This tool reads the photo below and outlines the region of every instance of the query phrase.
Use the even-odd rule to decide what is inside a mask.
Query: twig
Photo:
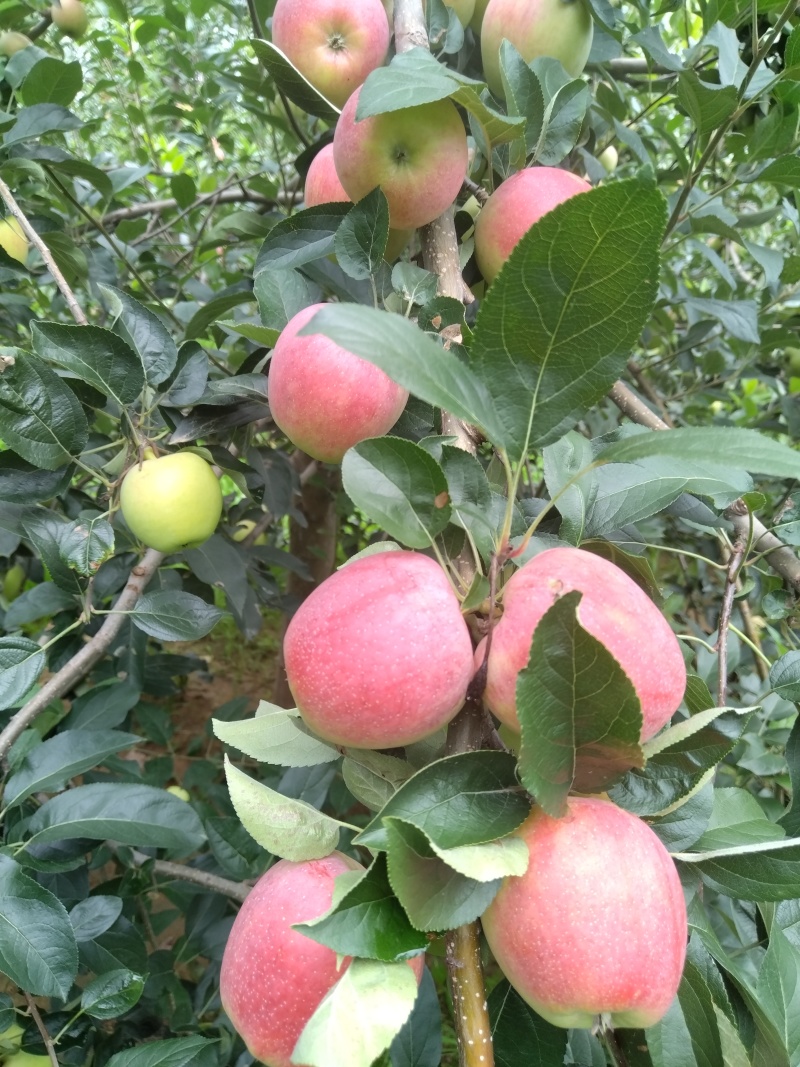
[[[419,47],[429,50],[429,44],[422,4],[422,0],[395,0],[394,7],[394,25],[395,47],[398,54],[409,50],[415,47]]]
[[[492,1067],[494,1060],[490,1021],[488,1014],[485,985],[481,959],[480,928],[477,921],[448,932],[446,939],[446,961],[452,998],[455,1026],[461,1067]]]
[[[489,193],[480,185],[468,177],[465,177],[463,183],[463,187],[476,198],[481,205],[485,204],[489,198]]]
[[[764,660],[760,637],[754,621],[749,603],[745,598],[739,602],[739,609],[742,619],[744,631],[754,650],[753,659],[757,674],[763,683],[769,679],[769,664]],[[741,587],[741,581],[738,586]]]
[[[751,518],[746,504],[739,498],[725,511],[724,517],[733,524],[735,540],[748,536],[752,520],[753,550],[762,552],[772,568],[785,580],[800,590],[800,561],[794,551],[768,530],[756,516]],[[649,408],[622,382],[618,381],[609,392],[609,396],[619,409],[633,421],[654,430],[670,429],[665,422]]]
[[[30,1014],[33,1019],[42,1038],[47,1054],[53,1067],[59,1067],[57,1056],[52,1038],[44,1024],[35,1002],[32,997],[28,992],[24,992],[24,994]]]
[[[161,860],[154,860],[142,852],[133,851],[133,860],[138,864],[153,863],[153,872],[168,878],[189,882],[219,893],[232,899],[243,902],[251,890],[251,886],[244,883],[238,883],[202,870],[196,869],[183,864]]]
[[[198,196],[187,208],[183,209],[180,217],[215,199],[220,203],[252,202],[268,207],[276,207],[276,200],[251,191],[243,186]],[[177,200],[173,198],[138,203],[112,211],[102,216],[103,225],[110,226],[124,220],[138,218],[150,214],[163,214],[180,206]]]
[[[114,606],[114,614],[109,614],[97,632],[76,654],[72,659],[39,690],[37,694],[16,713],[0,734],[0,760],[4,759],[12,744],[38,715],[53,700],[63,695],[85,676],[107,651],[126,619],[126,612],[131,610],[153,576],[164,558],[162,553],[149,548],[138,565],[134,567],[128,580]]]
[[[257,538],[263,534],[274,522],[274,517],[271,512],[266,511],[256,522],[253,528],[242,541],[242,546],[248,548],[254,546]],[[299,482],[301,489],[315,475],[318,469],[318,464],[315,459],[308,463],[299,476]]]
[[[80,325],[88,325],[88,320],[47,246],[28,220],[14,198],[8,185],[0,178],[0,196],[10,212],[17,220],[30,243],[36,247],[62,294],[76,322]]]
[[[614,1067],[628,1067],[628,1061],[616,1038],[613,1029],[604,1027],[598,1032],[598,1037],[608,1053]]]
[[[663,400],[659,397],[646,377],[643,371],[632,358],[627,364],[628,370],[635,380],[641,392],[661,413],[662,419],[669,428],[674,428],[674,424],[671,419],[667,411]]]
[[[52,23],[52,18],[49,10],[43,13],[40,22],[32,29],[27,32],[28,38],[32,41],[34,41],[45,33]]]
[[[730,555],[728,562],[725,587],[720,614],[718,628],[718,639],[716,645],[718,657],[717,707],[724,707],[727,695],[727,645],[728,631],[739,572],[748,540],[737,538]]]

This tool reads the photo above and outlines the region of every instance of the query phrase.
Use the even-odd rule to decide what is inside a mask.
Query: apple
[[[484,75],[489,88],[498,98],[503,99],[504,94],[500,70],[500,47],[504,39],[509,40],[527,63],[542,55],[558,59],[572,78],[578,77],[585,67],[591,48],[593,33],[593,23],[588,3],[583,0],[488,0],[481,27],[481,49]]]
[[[380,0],[297,0],[277,0],[272,19],[272,39],[274,44],[321,94],[337,107],[341,107],[356,88],[362,84],[369,73],[385,63],[390,39],[390,33],[385,10]]]
[[[36,1055],[22,1051],[18,1051],[3,1061],[5,1067],[50,1067],[51,1063],[49,1055]]]
[[[468,149],[465,129],[456,107],[447,99],[385,113],[356,122],[356,111],[359,95],[358,89],[348,100],[336,125],[333,142],[335,167],[342,185],[352,200],[358,201],[377,186],[381,187],[388,200],[392,227],[396,229],[413,229],[430,223],[451,206],[459,192],[467,172]]]
[[[592,189],[587,182],[571,172],[553,167],[531,167],[520,171],[500,184],[482,208],[475,225],[475,256],[477,264],[487,283],[492,282],[518,242],[539,219],[561,203],[573,196]]]
[[[166,553],[199,546],[212,535],[221,516],[222,498],[220,484],[211,467],[202,457],[190,452],[180,452],[146,459],[131,467],[123,479],[120,495],[121,512],[131,532],[147,546]]]
[[[617,167],[619,158],[617,148],[613,145],[608,145],[598,156],[599,161],[609,175],[613,173]]]
[[[457,599],[443,570],[430,558],[411,551],[392,551],[364,557],[347,564],[314,590],[291,619],[284,638],[284,656],[288,682],[304,721],[316,734],[338,745],[372,749],[396,748],[426,738],[448,723],[463,703],[473,671],[470,635]]]
[[[465,27],[469,24],[474,12],[475,4],[475,0],[443,0],[445,6],[453,9],[462,25]],[[393,30],[394,0],[382,0],[388,18]],[[426,11],[426,0],[422,0],[423,13]]]
[[[583,595],[577,611],[580,625],[607,648],[631,680],[640,702],[643,719],[642,741],[650,739],[669,721],[682,700],[686,684],[686,670],[679,642],[660,611],[638,584],[614,564],[591,552],[571,547],[558,547],[541,552],[516,572],[503,589],[504,613],[494,629],[489,657],[485,699],[489,708],[501,721],[519,731],[516,707],[516,685],[518,672],[526,666],[536,625],[559,596],[578,589]],[[476,663],[482,663],[486,639],[476,649]]]
[[[486,10],[489,0],[475,0],[475,4],[473,14],[469,24],[474,33],[478,35],[481,33],[482,25]]]
[[[315,304],[298,312],[287,324],[274,347],[270,361],[268,385],[270,411],[276,423],[295,445],[317,460],[334,463],[340,462],[348,448],[366,438],[385,435],[398,419],[408,399],[408,392],[395,383],[379,368],[342,348],[336,343],[320,334],[299,336],[299,332],[325,304]]]
[[[21,263],[26,265],[29,249],[29,243],[18,220],[11,215],[0,221],[0,245],[9,257]]]
[[[243,519],[236,523],[234,531],[231,535],[233,541],[240,543],[246,540],[256,525],[254,520]],[[267,544],[268,538],[265,530],[255,538],[254,545],[261,546]]]
[[[50,12],[53,23],[65,34],[75,38],[81,37],[88,27],[89,17],[81,0],[61,0],[51,6]]]
[[[790,346],[785,349],[785,355],[790,372],[794,375],[800,374],[800,348]]]
[[[314,158],[307,172],[304,194],[305,207],[310,207],[333,202],[351,202],[351,199],[345,191],[337,175],[333,155],[333,144],[331,143],[322,148]],[[391,264],[398,258],[410,240],[411,231],[390,229],[385,252],[385,260]]]
[[[10,57],[19,51],[27,47],[33,43],[26,35],[16,31],[6,31],[0,34],[0,55]]]
[[[507,878],[481,920],[490,949],[510,983],[540,1016],[558,1027],[588,1029],[602,1020],[616,1027],[648,1028],[663,1018],[676,994],[682,974],[688,936],[686,908],[681,884],[673,861],[654,831],[645,822],[604,799],[571,797],[566,817],[554,820],[537,807],[516,833],[528,844],[531,859],[525,875]]]

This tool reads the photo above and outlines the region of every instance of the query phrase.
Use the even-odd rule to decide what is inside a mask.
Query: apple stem
[[[608,1054],[611,1061],[612,1067],[628,1067],[628,1061],[617,1040],[613,1029],[604,1027],[597,1033],[600,1040]]]
[[[488,1012],[481,956],[480,924],[476,921],[448,932],[446,936],[446,960],[459,1053],[459,1067],[493,1067],[494,1061],[491,1028]]]

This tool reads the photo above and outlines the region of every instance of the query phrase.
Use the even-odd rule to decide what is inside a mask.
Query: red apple
[[[506,180],[495,190],[481,210],[475,225],[475,255],[478,266],[487,283],[492,282],[518,242],[538,220],[562,202],[579,193],[588,191],[591,187],[585,180],[568,171],[552,167],[535,167],[524,169]]]
[[[305,206],[310,207],[333,202],[349,202],[350,198],[345,191],[336,172],[333,156],[333,147],[332,143],[323,147],[314,158],[307,172],[304,195]],[[392,263],[398,258],[408,243],[411,235],[411,231],[390,229],[385,254],[386,261]]]
[[[298,312],[283,330],[274,348],[270,362],[268,383],[270,411],[275,421],[293,443],[316,459],[327,462],[340,462],[348,448],[366,438],[385,434],[397,421],[408,399],[408,393],[376,366],[347,351],[321,334],[298,336],[299,332],[324,304],[315,304]]]
[[[298,0],[277,0],[272,19],[272,41],[314,87],[334,105],[341,107],[356,88],[360,86],[370,72],[385,62],[391,35],[381,0]]]
[[[302,862],[278,861],[262,876],[244,902],[231,929],[222,960],[220,986],[223,1007],[252,1054],[270,1067],[290,1067],[292,1051],[305,1025],[327,992],[339,979],[350,959],[338,965],[336,952],[291,929],[291,925],[316,919],[331,907],[336,876],[344,872],[361,869],[359,863],[336,851],[324,859]]]
[[[500,47],[504,39],[509,40],[528,64],[537,57],[548,56],[559,60],[572,78],[578,77],[584,69],[591,49],[593,34],[593,23],[589,5],[583,0],[489,0],[481,26],[481,51],[485,78],[492,92],[502,100],[504,95],[500,69]]]
[[[612,654],[632,682],[640,701],[643,719],[642,740],[648,740],[668,722],[682,701],[686,683],[686,670],[678,640],[665,619],[644,591],[620,568],[591,552],[569,547],[559,547],[539,553],[511,577],[503,592],[504,613],[493,631],[485,695],[486,704],[501,721],[519,731],[516,704],[517,674],[528,662],[533,634],[541,618],[559,596],[578,589],[583,595],[578,610],[579,623]],[[482,662],[485,638],[476,651],[476,662]]]
[[[684,964],[688,931],[684,895],[674,863],[656,834],[643,821],[604,799],[571,797],[567,816],[555,820],[537,808],[517,832],[529,846],[530,864],[525,875],[507,878],[481,921],[493,955],[513,987],[547,1021],[566,1028],[591,1028],[601,1016],[616,1027],[648,1028],[664,1016],[677,992]]]
[[[350,562],[320,585],[303,603],[290,622],[283,644],[288,683],[304,720],[315,733],[337,745],[374,749],[399,747],[427,737],[446,725],[462,705],[473,670],[470,636],[457,599],[443,570],[431,558],[409,551],[389,551]]]
[[[449,208],[457,196],[467,172],[468,150],[465,128],[457,110],[450,100],[445,100],[385,113],[356,122],[355,116],[359,94],[358,90],[347,102],[337,123],[334,135],[334,160],[339,179],[352,200],[358,201],[377,186],[381,187],[388,200],[392,228],[411,229],[428,224]]]

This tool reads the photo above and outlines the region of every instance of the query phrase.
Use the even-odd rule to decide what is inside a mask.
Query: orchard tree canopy
[[[9,1067],[371,1067],[800,1067],[800,640],[797,635],[800,531],[800,24],[793,0],[326,0],[55,0],[52,7],[5,0],[0,10],[0,1056]]]

